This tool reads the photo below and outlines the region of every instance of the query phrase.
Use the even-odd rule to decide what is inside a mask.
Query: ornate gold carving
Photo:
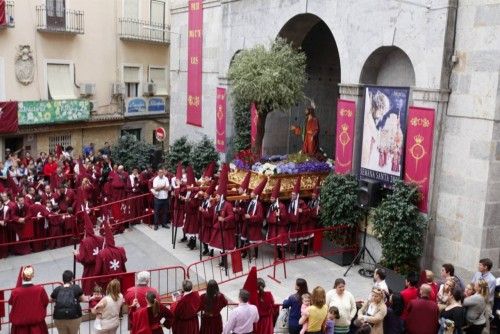
[[[419,134],[417,134],[414,138],[414,143],[410,148],[410,153],[413,158],[414,158],[415,162],[415,171],[419,170],[418,169],[418,164],[419,160],[423,158],[427,153],[424,148],[422,144],[424,140],[424,137]]]

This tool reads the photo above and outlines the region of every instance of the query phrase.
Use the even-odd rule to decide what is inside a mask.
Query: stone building
[[[9,148],[13,151],[24,149],[33,153],[53,151],[57,144],[74,146],[76,155],[92,141],[98,149],[107,141],[112,144],[123,132],[129,132],[148,142],[154,142],[154,129],[160,126],[168,129],[169,91],[169,2],[164,0],[114,0],[98,1],[40,0],[32,1],[6,0],[7,25],[0,26],[0,101],[19,101],[19,112],[20,128],[18,134],[0,135],[0,153],[3,158],[4,148]],[[66,107],[75,112],[76,118],[68,119],[56,111]],[[18,56],[21,44],[26,55],[30,52],[31,59],[20,61]],[[37,117],[42,114],[50,115],[42,120]]]
[[[500,0],[205,0],[203,34],[203,127],[196,127],[186,124],[187,34],[188,25],[187,0],[174,0],[171,4],[171,27],[178,37],[172,39],[170,79],[172,100],[170,141],[186,134],[194,139],[202,135],[215,136],[216,86],[231,88],[226,76],[234,55],[240,50],[271,41],[280,35],[301,47],[307,55],[307,74],[306,95],[315,99],[322,127],[320,142],[326,152],[333,152],[335,137],[335,108],[337,97],[355,100],[358,107],[356,124],[355,167],[359,168],[364,84],[411,87],[410,105],[434,108],[436,113],[431,179],[429,225],[424,262],[439,272],[440,265],[445,262],[455,263],[459,274],[466,278],[475,269],[479,258],[491,257],[497,271],[500,260],[500,41]],[[298,151],[300,143],[288,132],[290,123],[301,121],[304,102],[286,113],[275,112],[268,116],[264,149],[267,153],[282,153]],[[232,135],[232,114],[229,102],[228,123],[228,138]]]

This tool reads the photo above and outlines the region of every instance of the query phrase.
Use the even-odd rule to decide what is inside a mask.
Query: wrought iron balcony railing
[[[125,40],[131,40],[155,43],[165,44],[169,44],[170,40],[170,27],[162,23],[157,23],[141,20],[130,18],[119,18],[119,35],[120,39]]]
[[[13,27],[15,26],[14,7],[14,2],[12,1],[6,1],[5,14],[5,24],[0,25],[0,29],[7,27]]]
[[[62,8],[55,8],[49,9],[44,6],[36,6],[37,26],[37,30],[45,32],[67,33],[72,34],[84,34],[84,12],[77,10],[69,10]]]

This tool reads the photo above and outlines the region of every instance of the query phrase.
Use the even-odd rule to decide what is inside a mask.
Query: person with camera
[[[74,275],[71,270],[64,271],[62,276],[63,286],[56,287],[51,294],[51,301],[55,302],[53,318],[54,322],[59,334],[78,334],[80,325],[82,318],[82,311],[80,303],[84,301],[83,291],[81,287],[73,283]]]

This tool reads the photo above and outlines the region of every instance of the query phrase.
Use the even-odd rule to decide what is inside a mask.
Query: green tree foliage
[[[151,166],[151,159],[153,156],[155,150],[155,146],[139,140],[137,140],[135,136],[125,133],[111,149],[111,158],[114,163],[124,166],[129,171],[135,167],[142,169]]]
[[[217,162],[219,159],[219,155],[215,148],[213,141],[206,136],[202,136],[204,137],[198,142],[194,144],[190,154],[190,163],[194,170],[197,177],[200,177],[204,169],[209,163],[213,161]]]
[[[387,196],[375,210],[373,215],[374,229],[378,236],[381,243],[382,249],[383,265],[390,269],[395,270],[403,274],[413,270],[418,269],[418,262],[423,252],[424,241],[427,222],[418,210],[417,204],[421,196],[417,186],[398,181],[394,185],[393,192]]]
[[[343,225],[355,228],[364,214],[357,204],[357,199],[358,183],[355,177],[351,175],[339,175],[331,173],[325,180],[321,188],[320,207],[320,221],[323,226],[330,226]]]
[[[277,110],[285,111],[293,106],[304,97],[303,90],[306,80],[305,72],[306,58],[305,54],[295,49],[283,39],[279,38],[268,48],[263,45],[258,45],[248,50],[244,50],[237,54],[229,70],[229,77],[231,81],[231,95],[237,105],[248,106],[246,112],[250,113],[250,105],[254,101],[259,114],[254,152],[259,154],[261,151],[265,128],[265,124],[268,113]]]
[[[188,141],[186,136],[184,136],[172,142],[173,143],[169,148],[165,161],[166,167],[170,172],[175,173],[178,162],[182,162],[182,164],[186,166],[190,163],[190,155],[192,148],[192,144]]]
[[[249,111],[250,105],[246,105],[241,103],[236,103],[233,107],[234,113],[234,120],[235,132],[232,143],[233,147],[236,152],[242,151],[251,148],[251,126],[250,113]]]

